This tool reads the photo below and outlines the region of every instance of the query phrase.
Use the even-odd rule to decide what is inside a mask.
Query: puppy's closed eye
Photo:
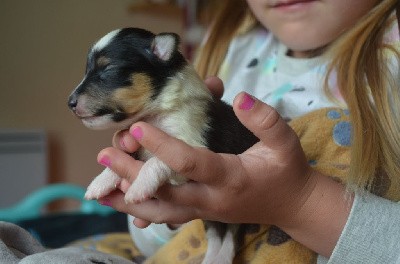
[[[110,59],[104,56],[99,57],[96,61],[96,65],[99,67],[105,67],[109,65],[111,61]]]

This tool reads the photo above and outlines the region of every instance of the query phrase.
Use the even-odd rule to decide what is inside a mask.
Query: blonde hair
[[[334,71],[337,75],[337,83],[348,105],[353,126],[353,139],[351,151],[351,161],[349,177],[349,185],[369,190],[373,187],[376,176],[385,177],[399,188],[400,178],[400,102],[399,81],[395,80],[388,67],[388,51],[398,59],[400,55],[395,48],[383,42],[384,33],[392,22],[392,14],[399,6],[399,0],[382,0],[352,28],[331,44],[326,53],[331,59],[325,83],[326,91],[328,91],[328,76]],[[226,54],[230,42],[240,32],[248,29],[257,23],[245,0],[225,0],[220,9],[216,14],[205,42],[199,50],[195,65],[199,73],[203,77],[217,75]]]
[[[389,68],[391,58],[398,68],[399,60],[399,51],[389,43],[385,43],[383,38],[385,33],[394,22],[392,14],[398,9],[399,0],[382,0],[352,28],[331,45],[327,55],[332,59],[329,67],[327,76],[334,71],[337,73],[337,84],[349,108],[353,129],[349,183],[355,187],[359,187],[370,190],[373,186],[375,177],[386,177],[392,185],[399,187],[400,171],[400,97],[399,80],[394,79],[400,74],[396,71],[394,77]],[[325,80],[325,86],[328,90],[328,76]]]
[[[215,20],[211,23],[210,27],[201,47],[198,51],[194,64],[200,76],[204,78],[208,76],[216,76],[223,61],[231,41],[238,33],[239,31],[244,30],[243,27],[251,27],[255,20],[245,0],[220,0],[224,2],[220,4],[220,9],[216,11],[214,16]]]

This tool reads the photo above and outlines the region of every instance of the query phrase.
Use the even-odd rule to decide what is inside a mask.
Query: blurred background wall
[[[123,27],[141,27],[156,32],[171,32],[182,33],[182,16],[160,12],[152,13],[131,10],[133,0],[66,0],[62,1],[46,0],[0,0],[0,30],[1,34],[0,49],[0,130],[28,130],[35,129],[44,130],[47,136],[48,164],[48,183],[65,182],[86,186],[103,168],[96,161],[97,153],[103,148],[111,145],[113,131],[90,131],[67,109],[67,97],[83,77],[87,52],[91,44],[111,30]],[[13,180],[24,184],[24,177]],[[2,177],[14,178],[14,175],[2,175]],[[19,166],[18,162],[14,165]]]

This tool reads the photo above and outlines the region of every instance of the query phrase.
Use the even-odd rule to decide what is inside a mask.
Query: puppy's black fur
[[[146,30],[135,28],[126,28],[111,32],[98,41],[89,51],[85,76],[82,81],[69,97],[68,104],[71,109],[89,128],[100,129],[112,127],[120,129],[128,128],[134,122],[142,120],[150,123],[194,146],[204,146],[215,152],[238,154],[243,152],[259,140],[238,121],[231,106],[212,96],[202,81],[179,51],[179,37],[173,33],[164,33],[156,35]],[[185,179],[171,171],[162,162],[142,149],[137,156],[147,162],[126,195],[126,202],[139,202],[151,197],[160,185],[167,181],[174,183],[183,183]],[[238,225],[230,225],[214,222],[207,222],[207,233],[209,241],[209,248],[203,263],[231,263],[238,245],[233,243],[233,237],[237,235]],[[121,179],[111,171],[107,169],[98,176],[88,188],[86,198],[91,199],[102,197],[114,189]],[[153,174],[165,173],[165,177],[154,179]],[[159,165],[166,169],[161,172],[155,169]]]

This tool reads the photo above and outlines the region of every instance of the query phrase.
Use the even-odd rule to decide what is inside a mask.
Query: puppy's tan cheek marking
[[[100,56],[102,57],[99,57],[96,61],[97,66],[102,67],[100,66],[105,66],[109,64],[111,60],[108,58],[104,56]]]
[[[142,110],[144,105],[149,101],[152,95],[152,87],[151,80],[146,74],[140,73],[134,73],[131,78],[132,80],[132,86],[119,89],[116,90],[113,97],[115,101],[119,103],[123,108],[126,113],[134,114]]]

